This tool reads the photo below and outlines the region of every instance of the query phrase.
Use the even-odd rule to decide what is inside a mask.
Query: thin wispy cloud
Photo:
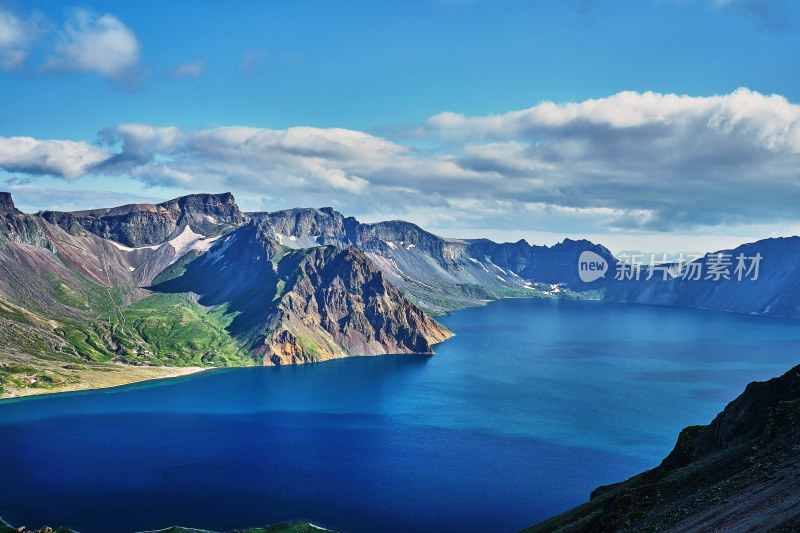
[[[205,72],[206,68],[206,64],[200,57],[193,60],[179,65],[170,70],[166,75],[167,79],[196,78],[202,76]]]
[[[736,11],[761,29],[774,32],[785,32],[794,28],[794,18],[797,8],[785,0],[715,0],[715,6],[720,9],[730,9]]]
[[[243,52],[240,62],[240,71],[247,77],[251,76],[256,71],[262,68],[266,65],[268,57],[268,51],[261,49],[251,49]]]

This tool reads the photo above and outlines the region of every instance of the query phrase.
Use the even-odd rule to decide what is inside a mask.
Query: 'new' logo
[[[606,275],[608,264],[604,258],[596,253],[591,251],[583,251],[579,257],[578,266],[578,271],[581,281],[588,283],[596,280]]]

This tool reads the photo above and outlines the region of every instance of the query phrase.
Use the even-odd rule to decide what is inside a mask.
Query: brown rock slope
[[[589,502],[531,528],[525,532],[652,532],[659,531],[682,532],[705,532],[714,531],[737,532],[800,531],[800,365],[781,376],[765,382],[753,382],[707,426],[689,426],[682,431],[674,449],[660,466],[621,483],[595,489]]]
[[[432,353],[431,345],[445,340],[452,335],[448,330],[430,318],[401,294],[362,252],[353,248],[341,251],[333,247],[323,247],[310,250],[297,266],[298,274],[281,297],[276,311],[278,328],[264,339],[264,344],[256,348],[256,353],[263,353],[265,364],[288,364],[329,359],[351,355],[375,355],[387,353]]]

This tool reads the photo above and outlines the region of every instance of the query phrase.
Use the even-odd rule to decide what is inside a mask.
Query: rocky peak
[[[15,206],[10,192],[0,192],[0,213],[10,213],[17,214],[21,213]]]
[[[118,208],[76,212],[57,212],[47,211],[41,214],[46,221],[59,226],[72,234],[85,230],[101,237],[113,240],[127,246],[136,247],[158,244],[178,235],[187,226],[196,233],[208,236],[221,234],[226,228],[243,225],[246,219],[237,206],[231,192],[220,194],[196,194],[180,197],[157,205],[149,204],[134,204]]]
[[[227,220],[233,223],[240,224],[245,220],[237,205],[233,196],[230,192],[217,194],[194,194],[181,197],[159,204],[159,207],[173,211],[178,211],[186,216],[197,215],[207,215],[216,217]]]

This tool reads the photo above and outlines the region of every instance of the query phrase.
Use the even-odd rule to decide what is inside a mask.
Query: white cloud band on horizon
[[[671,231],[797,221],[798,211],[795,202],[800,185],[800,107],[779,96],[739,89],[729,94],[707,97],[628,92],[575,103],[542,103],[528,109],[498,115],[471,117],[446,112],[432,117],[419,129],[436,148],[424,151],[363,132],[336,128],[295,127],[282,130],[234,126],[195,131],[141,124],[124,124],[107,128],[99,134],[105,148],[82,143],[60,146],[51,141],[0,139],[0,168],[31,175],[48,173],[74,179],[84,172],[132,178],[148,186],[177,188],[189,192],[220,190],[267,198],[273,208],[303,205],[331,205],[354,215],[428,213],[428,220],[481,227],[544,229],[550,224],[587,224],[588,230]]]
[[[87,143],[64,140],[39,140],[29,137],[0,137],[0,167],[10,172],[18,172],[31,175],[56,175],[72,181],[85,174],[95,165],[108,159],[111,155],[110,151]]]

